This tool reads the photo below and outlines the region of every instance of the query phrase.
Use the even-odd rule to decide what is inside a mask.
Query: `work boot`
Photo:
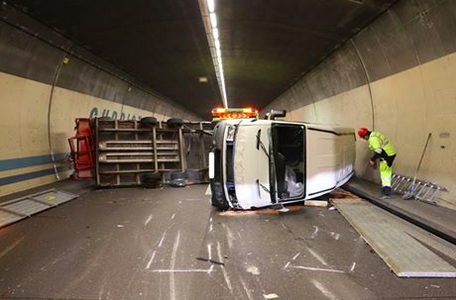
[[[392,198],[392,190],[390,186],[385,186],[383,187],[382,188],[382,194],[381,198],[384,199],[388,199]]]

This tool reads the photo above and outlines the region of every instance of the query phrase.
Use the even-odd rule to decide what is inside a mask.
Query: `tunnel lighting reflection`
[[[220,45],[221,47],[220,42],[219,40],[215,40],[215,45],[216,49],[220,49]]]
[[[210,19],[212,27],[215,28],[217,27],[217,21],[216,14],[214,13],[210,13]]]
[[[207,0],[208,9],[210,13],[213,13],[215,10],[215,5],[214,0]]]
[[[218,28],[213,28],[213,31],[212,32],[214,40],[218,40],[219,38],[219,33]]]

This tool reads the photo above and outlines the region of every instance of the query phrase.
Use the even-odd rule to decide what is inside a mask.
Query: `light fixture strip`
[[[206,26],[206,32],[209,40],[210,39],[209,43],[212,48],[212,44],[214,49],[211,49],[211,53],[214,65],[216,71],[216,75],[223,102],[225,108],[228,108],[228,105],[226,93],[225,79],[223,69],[223,62],[222,57],[220,37],[217,20],[215,0],[202,0],[200,1],[206,1],[207,12],[203,12],[203,16],[208,14],[210,23],[210,26]]]

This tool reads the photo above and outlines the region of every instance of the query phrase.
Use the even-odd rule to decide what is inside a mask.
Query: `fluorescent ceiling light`
[[[207,0],[208,9],[210,13],[213,13],[215,10],[215,5],[214,0]]]
[[[212,27],[215,28],[217,27],[217,21],[216,14],[214,13],[210,13],[210,18]]]
[[[227,98],[226,91],[225,78],[223,69],[221,49],[220,33],[217,27],[217,17],[215,11],[215,0],[206,0],[206,10],[202,10],[206,32],[209,40],[209,44],[211,47],[211,54],[216,73],[216,76],[221,94],[223,103],[225,108],[228,108]],[[209,13],[210,24],[206,21],[207,15]],[[214,48],[211,46],[214,45]]]
[[[212,32],[214,40],[218,40],[219,38],[219,32],[218,28],[213,28],[213,31]]]

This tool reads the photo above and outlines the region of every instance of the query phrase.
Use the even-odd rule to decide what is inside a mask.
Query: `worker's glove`
[[[376,161],[372,160],[370,160],[369,163],[369,165],[374,169],[378,168],[377,167],[377,165]]]

